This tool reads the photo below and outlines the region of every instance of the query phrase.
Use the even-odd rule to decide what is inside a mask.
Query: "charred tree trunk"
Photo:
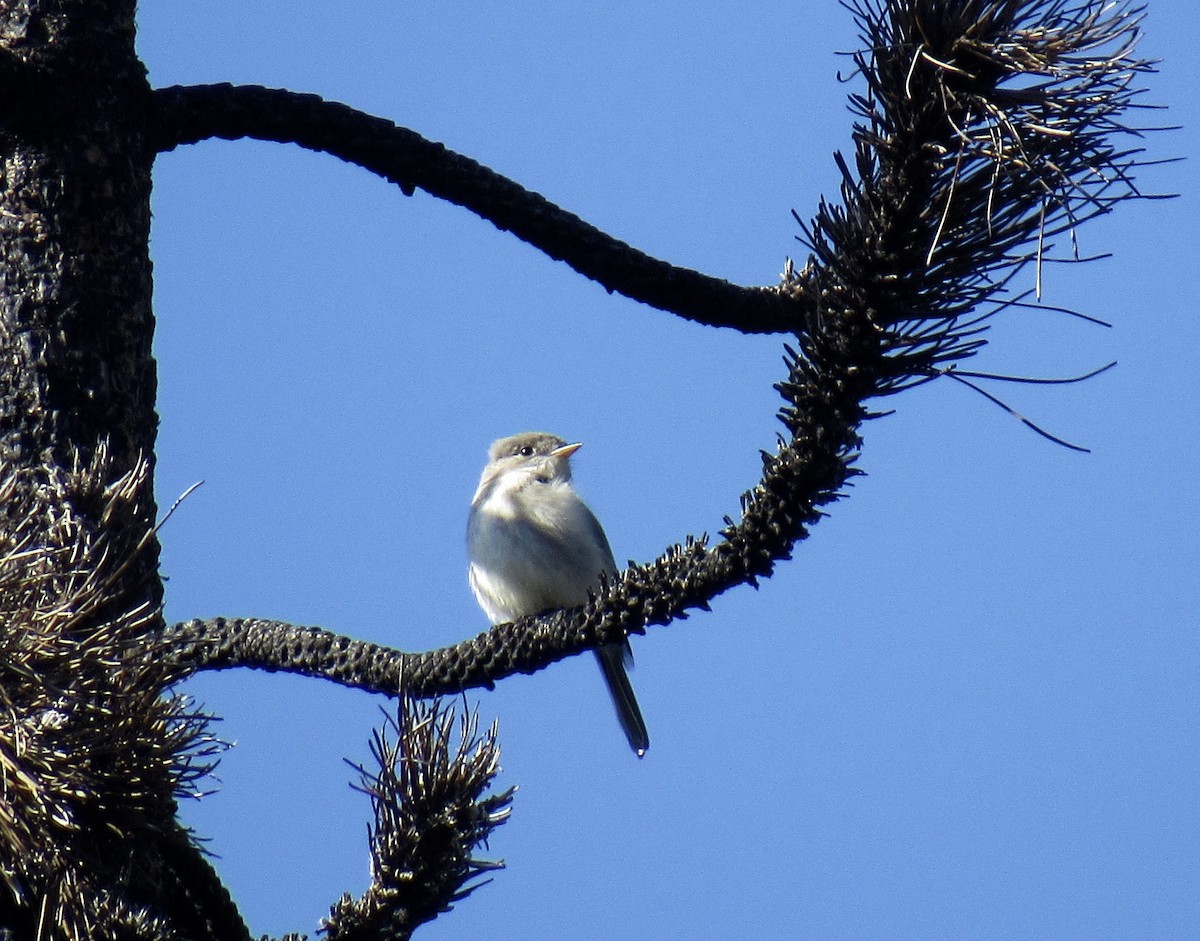
[[[141,656],[149,632],[159,627],[161,599],[152,479],[156,427],[149,238],[152,150],[146,145],[144,112],[149,89],[134,47],[134,0],[68,0],[52,3],[0,2],[0,464],[0,726],[0,779],[0,935],[18,937],[165,937],[173,927],[187,937],[211,937],[210,920],[184,901],[210,872],[174,822],[175,746],[193,728],[162,693],[152,658]]]

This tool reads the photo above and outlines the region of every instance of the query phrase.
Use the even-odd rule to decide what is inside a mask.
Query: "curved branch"
[[[610,291],[699,323],[758,334],[794,332],[801,320],[799,284],[785,292],[777,287],[743,287],[650,257],[479,163],[389,121],[313,95],[260,87],[223,85],[178,86],[152,91],[150,114],[152,145],[160,152],[214,137],[229,140],[246,138],[296,144],[360,166],[398,185],[409,196],[418,188],[475,212],[502,230],[510,232]]]
[[[763,454],[764,477],[742,500],[743,518],[722,531],[723,540],[710,549],[703,538],[670,547],[655,563],[628,567],[587,605],[498,625],[473,638],[429,653],[409,654],[324,630],[259,619],[218,618],[185,622],[169,627],[154,655],[169,659],[173,682],[198,671],[245,667],[320,677],[356,688],[397,696],[400,690],[415,698],[456,693],[468,688],[491,688],[495,682],[517,673],[533,673],[562,659],[645,630],[646,626],[686,618],[688,609],[707,609],[709,601],[729,588],[770,576],[777,561],[790,557],[793,546],[823,514],[820,507],[835,500],[851,476],[859,444],[857,428],[867,414],[862,402],[872,389],[874,371],[861,366],[880,356],[880,333],[856,317],[825,320],[820,331],[803,340],[802,354],[789,351],[791,378],[779,387],[791,404],[782,417],[792,430],[791,440],[774,455]]]
[[[711,549],[704,538],[673,546],[652,564],[630,566],[586,606],[505,625],[451,647],[423,654],[402,654],[319,631],[260,621],[189,622],[171,629],[179,671],[244,666],[308,673],[363,687],[423,696],[485,686],[516,672],[531,672],[572,654],[684,617],[730,587],[769,576],[853,476],[867,400],[947,372],[947,366],[979,350],[981,321],[1005,306],[1010,278],[1041,251],[1043,240],[1139,195],[1132,183],[1138,152],[1116,150],[1113,138],[1136,131],[1119,123],[1135,97],[1134,79],[1150,66],[1129,56],[1138,34],[1138,9],[1103,0],[961,0],[943,7],[928,0],[849,0],[869,51],[856,57],[869,91],[852,99],[858,115],[853,167],[842,157],[842,205],[823,203],[806,232],[814,257],[802,273],[785,277],[784,287],[821,303],[796,305],[798,350],[787,349],[788,376],[776,386],[785,402],[779,415],[789,435],[775,454],[763,454],[764,474]]]

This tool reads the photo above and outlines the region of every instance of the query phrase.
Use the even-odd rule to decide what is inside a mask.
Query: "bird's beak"
[[[564,445],[550,452],[550,456],[556,458],[568,458],[583,446],[581,442]]]

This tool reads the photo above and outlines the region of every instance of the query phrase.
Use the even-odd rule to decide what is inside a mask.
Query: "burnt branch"
[[[681,618],[735,585],[758,582],[785,560],[854,474],[868,400],[935,378],[983,347],[988,318],[1024,300],[1009,289],[1015,275],[1048,253],[1050,240],[1140,194],[1133,181],[1142,153],[1117,143],[1140,130],[1123,123],[1138,94],[1134,81],[1151,66],[1131,55],[1139,33],[1140,9],[1098,0],[891,0],[855,0],[849,6],[859,22],[864,50],[853,58],[866,90],[850,99],[856,116],[853,159],[836,158],[843,172],[840,203],[823,202],[803,235],[813,254],[801,272],[788,271],[779,292],[800,296],[794,315],[795,348],[786,348],[787,376],[775,386],[785,400],[779,414],[786,431],[775,453],[763,453],[764,476],[741,500],[741,520],[728,519],[717,544],[689,537],[650,564],[630,566],[587,606],[503,625],[450,648],[407,655],[318,630],[255,620],[195,621],[173,627],[167,635],[180,673],[240,666],[300,672],[384,692],[404,688],[415,697],[489,686],[514,673],[535,671],[574,653]],[[170,91],[181,103],[201,92]],[[212,134],[195,117],[193,133]],[[412,176],[397,175],[401,185],[415,186]],[[213,91],[212,97],[233,99],[237,93]]]
[[[858,21],[865,49],[852,58],[868,89],[851,97],[851,109],[857,116],[853,170],[843,162],[842,206],[823,204],[804,234],[821,268],[835,274],[849,305],[866,312],[884,332],[887,361],[881,365],[880,391],[895,391],[939,375],[945,367],[980,350],[988,318],[1023,299],[1009,290],[1015,276],[1031,264],[1040,267],[1062,235],[1072,246],[1066,260],[1079,260],[1074,243],[1075,227],[1140,194],[1133,177],[1144,164],[1141,148],[1124,148],[1121,143],[1145,130],[1125,122],[1141,93],[1136,82],[1152,65],[1132,55],[1140,34],[1141,7],[1097,0],[980,0],[963,2],[852,0],[846,4]]]
[[[878,355],[878,331],[843,320],[832,343],[830,329],[810,333],[802,346],[803,354],[788,352],[794,378],[779,386],[793,406],[783,416],[793,431],[791,440],[774,455],[764,455],[764,477],[754,489],[742,497],[742,519],[722,531],[723,540],[710,548],[704,538],[671,547],[655,563],[627,568],[587,606],[503,624],[458,645],[427,653],[406,654],[321,630],[256,619],[197,620],[174,625],[164,637],[164,652],[180,676],[203,670],[246,667],[318,676],[346,685],[395,695],[402,686],[411,696],[426,697],[486,686],[515,673],[532,673],[566,657],[682,617],[729,588],[771,575],[775,562],[790,557],[792,546],[822,514],[820,507],[834,500],[851,475],[859,443],[857,428],[866,413],[861,401],[871,391],[869,377],[854,364]]]
[[[152,143],[159,152],[213,138],[232,140],[247,138],[288,143],[341,158],[395,183],[408,196],[418,189],[468,209],[560,261],[608,290],[698,323],[736,329],[745,333],[786,333],[795,330],[800,320],[801,293],[797,284],[785,293],[776,287],[744,287],[654,258],[607,234],[546,199],[474,161],[395,123],[313,95],[262,87],[224,85],[176,86],[152,92]]]
[[[484,796],[500,771],[496,724],[480,734],[477,713],[464,707],[461,717],[439,701],[419,703],[406,696],[400,700],[396,718],[375,732],[371,750],[377,768],[355,766],[360,776],[359,788],[371,798],[375,818],[370,832],[372,884],[360,899],[342,898],[322,927],[329,941],[370,941],[380,938],[408,939],[417,926],[432,920],[488,881],[484,875],[503,867],[503,862],[480,859],[474,853],[509,816],[515,788]]]

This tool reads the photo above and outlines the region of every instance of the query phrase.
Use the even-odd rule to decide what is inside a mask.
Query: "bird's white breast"
[[[511,474],[481,485],[468,528],[469,579],[476,598],[494,623],[586,601],[588,591],[598,586],[600,573],[616,571],[607,542],[595,518],[565,480],[541,481],[529,475]]]

